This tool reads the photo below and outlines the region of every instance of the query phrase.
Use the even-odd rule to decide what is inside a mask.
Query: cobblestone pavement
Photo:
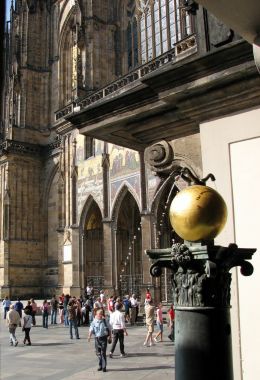
[[[127,354],[127,358],[120,358],[120,354],[118,344],[111,360],[108,356],[107,373],[97,372],[97,358],[94,351],[94,340],[87,342],[88,327],[79,327],[80,340],[70,339],[68,328],[60,324],[54,325],[50,325],[48,329],[41,328],[41,316],[37,316],[37,325],[31,329],[31,336],[32,346],[23,346],[23,333],[21,328],[17,328],[17,336],[19,343],[17,347],[9,346],[9,334],[1,308],[0,319],[0,379],[5,380],[17,378],[20,380],[39,380],[43,379],[60,380],[71,380],[110,379],[119,378],[139,380],[143,379],[156,380],[162,378],[165,380],[174,380],[175,376],[174,365],[175,360],[174,353],[174,346],[167,338],[168,330],[165,324],[165,341],[157,344],[151,347],[144,347],[143,344],[146,331],[145,326],[136,326],[127,328],[129,336],[125,338],[125,350]]]

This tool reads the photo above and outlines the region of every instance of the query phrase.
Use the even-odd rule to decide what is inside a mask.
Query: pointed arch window
[[[138,65],[138,25],[137,18],[135,14],[135,10],[134,1],[133,3],[129,3],[129,8],[128,12],[129,16],[129,20],[127,28],[127,41],[128,61],[128,69],[130,70],[136,66]]]
[[[93,137],[89,136],[85,136],[85,159],[87,159],[91,157],[95,156],[95,139]]]
[[[149,0],[145,1],[141,0],[137,0],[139,15],[140,47],[140,51],[141,63],[144,63],[160,55],[173,48],[174,48],[175,44],[190,35],[194,33],[194,20],[192,15],[188,15],[184,8],[182,0]]]

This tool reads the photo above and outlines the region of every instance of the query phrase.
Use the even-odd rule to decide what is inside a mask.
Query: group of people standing
[[[128,334],[126,326],[126,322],[133,326],[136,323],[140,305],[135,295],[130,296],[126,296],[122,299],[113,295],[107,298],[101,289],[99,296],[94,299],[93,288],[87,287],[84,300],[83,297],[78,298],[63,294],[57,298],[54,294],[49,302],[46,298],[40,307],[42,314],[42,324],[43,328],[48,328],[48,320],[50,315],[52,324],[60,323],[69,327],[70,338],[80,339],[78,327],[82,324],[90,325],[88,337],[89,342],[93,334],[95,337],[95,350],[98,357],[98,371],[106,372],[107,360],[107,344],[112,342],[109,355],[112,359],[117,343],[119,342],[120,355],[122,358],[126,356],[124,338]],[[24,333],[24,344],[31,345],[30,333],[31,327],[36,325],[35,317],[37,310],[37,303],[32,299],[28,301],[25,307],[19,298],[14,305],[7,297],[3,300],[4,317],[7,321],[10,335],[10,344],[14,346],[18,345],[15,333],[17,326],[22,326]],[[163,341],[163,319],[162,302],[155,307],[150,291],[147,288],[145,299],[144,309],[147,332],[143,345],[147,347]],[[172,304],[168,312],[168,325],[170,328],[169,340],[174,341],[174,309]],[[155,321],[158,331],[153,337]]]
[[[95,348],[98,359],[98,371],[106,372],[107,358],[106,352],[107,350],[107,344],[113,342],[108,356],[112,359],[118,340],[119,344],[121,357],[126,357],[124,342],[124,336],[128,335],[126,327],[126,320],[132,324],[129,310],[132,310],[131,301],[127,295],[122,301],[119,297],[116,300],[112,295],[107,302],[108,318],[106,318],[105,310],[100,303],[99,306],[95,311],[94,315],[94,319],[90,326],[88,340],[89,342],[92,335],[95,334]],[[158,304],[157,308],[155,308],[149,289],[147,289],[145,300],[145,314],[146,318],[147,334],[144,342],[144,346],[152,346],[159,342],[163,342],[163,318],[162,303]],[[168,312],[168,324],[170,328],[170,333],[167,337],[172,341],[174,341],[174,309],[172,304]],[[153,337],[155,319],[158,331],[155,337]],[[124,309],[124,313],[122,313],[123,307]],[[134,301],[137,299],[134,296]],[[136,316],[134,312],[134,319]]]

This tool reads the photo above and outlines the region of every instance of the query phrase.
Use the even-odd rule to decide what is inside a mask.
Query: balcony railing
[[[174,48],[159,56],[154,59],[130,72],[124,76],[117,80],[109,84],[95,92],[83,99],[78,99],[70,103],[65,107],[59,110],[55,114],[55,120],[57,121],[63,118],[68,115],[82,110],[95,103],[96,103],[114,93],[121,90],[126,87],[130,84],[159,69],[169,63],[175,61],[185,55],[183,53],[193,54],[197,51],[197,47],[195,35],[192,35],[177,43]]]

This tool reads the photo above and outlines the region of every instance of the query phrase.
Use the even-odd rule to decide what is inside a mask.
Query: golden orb
[[[183,239],[189,241],[210,240],[215,238],[222,231],[227,219],[227,208],[225,202],[219,193],[210,187],[199,185],[193,185],[182,190],[176,195],[171,204],[169,215],[171,224],[176,233]]]

